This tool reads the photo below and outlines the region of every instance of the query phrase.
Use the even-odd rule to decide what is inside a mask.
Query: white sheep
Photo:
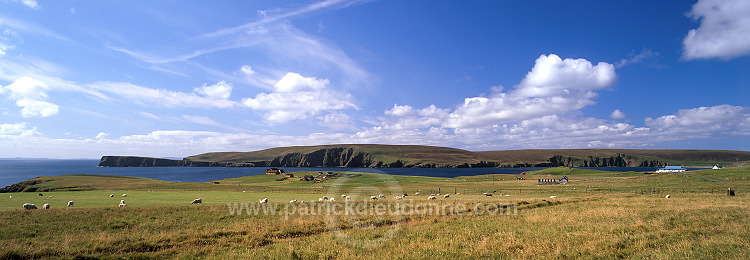
[[[120,207],[126,207],[127,205],[124,200],[121,200],[119,206]]]
[[[488,193],[484,192],[483,194],[486,196],[494,196],[490,193]]]
[[[268,202],[268,198],[263,198],[265,199],[262,199],[258,202],[263,203],[267,203]]]
[[[114,197],[114,194],[110,194],[109,197],[112,198]]]
[[[290,200],[289,203],[295,203],[298,201],[296,200]]]
[[[37,209],[37,207],[33,204],[26,203],[24,204],[23,205],[24,209],[28,210]]]
[[[348,196],[346,198],[347,201],[351,201],[352,199],[352,197]]]
[[[672,197],[670,195],[666,195],[665,199],[666,198],[668,199]]]
[[[426,199],[430,200],[434,200],[437,198],[433,195],[431,195]]]
[[[331,202],[335,202],[335,198],[330,198],[329,201]]]
[[[319,198],[318,201],[321,202],[325,201],[324,198]]]
[[[43,209],[50,209],[50,204],[44,204],[43,207]]]
[[[190,203],[193,204],[197,204],[202,203],[202,199],[200,198],[196,199],[195,199]]]
[[[379,194],[378,197],[381,198],[385,199],[386,198],[383,194]]]
[[[420,194],[420,192],[416,192],[415,195],[416,196]]]
[[[374,196],[369,197],[372,199],[370,200],[378,200],[378,197]]]
[[[67,205],[69,207],[73,206],[74,204],[74,200],[73,202],[72,200],[68,202]]]
[[[557,198],[557,196],[550,196],[550,198]]]
[[[341,196],[342,198],[346,198],[348,196],[346,194],[342,194]]]
[[[403,198],[403,196],[396,196],[395,199],[398,200],[402,200]]]
[[[450,196],[450,194],[446,194],[442,197],[447,198],[451,197]]]
[[[127,197],[127,194],[122,194],[122,197]]]

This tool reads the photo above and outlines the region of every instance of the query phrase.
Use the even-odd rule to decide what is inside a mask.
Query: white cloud
[[[625,113],[624,113],[618,109],[616,109],[610,114],[610,118],[615,119],[622,119],[626,117]]]
[[[750,54],[750,1],[742,0],[699,0],[693,7],[689,15],[691,18],[702,20],[699,28],[690,30],[683,41],[684,47],[683,57],[686,59],[695,59],[718,58],[726,60]]]
[[[97,82],[88,86],[98,91],[112,93],[133,101],[141,103],[143,105],[156,105],[170,108],[181,107],[204,108],[231,108],[239,106],[239,103],[223,98],[231,92],[231,85],[229,88],[220,82],[211,86],[203,86],[208,89],[199,88],[196,90],[202,90],[206,96],[199,96],[194,93],[178,92],[161,89],[155,89],[144,87],[122,82]],[[216,97],[209,96],[209,94],[216,96]]]
[[[336,111],[323,116],[317,117],[320,121],[321,119],[320,125],[334,130],[345,130],[356,131],[357,129],[351,116],[345,113],[338,111]]]
[[[283,123],[295,120],[299,120],[314,116],[324,111],[331,111],[349,109],[358,109],[358,107],[351,102],[352,98],[350,94],[337,92],[328,86],[329,82],[327,79],[319,79],[312,77],[304,77],[296,73],[289,72],[274,85],[274,93],[261,93],[252,98],[246,98],[241,102],[254,110],[268,111],[264,116],[265,120],[271,123]]]
[[[23,137],[40,135],[40,134],[35,126],[29,129],[27,123],[23,122],[22,123],[8,124],[0,124],[0,137],[6,138],[9,137]]]
[[[201,116],[185,115],[181,116],[185,121],[197,124],[207,125],[214,126],[220,126],[220,124],[210,118]]]
[[[39,6],[36,0],[21,0],[22,3],[28,7],[35,9],[38,9],[39,7]]]
[[[690,109],[681,109],[675,114],[662,116],[657,118],[645,118],[646,125],[665,129],[683,128],[697,130],[701,129],[714,131],[719,130],[727,130],[739,126],[750,126],[750,111],[746,107],[726,105],[719,105],[711,107],[702,107]]]
[[[15,100],[18,107],[21,107],[21,115],[24,117],[48,117],[57,114],[59,111],[59,106],[55,104],[47,102],[48,96],[46,92],[49,88],[47,84],[41,81],[28,77],[22,77],[17,79],[12,83],[4,87],[0,86],[0,94],[7,93],[10,99]]]
[[[541,56],[537,59],[534,67],[514,89],[508,92],[494,92],[488,97],[478,97],[466,98],[462,104],[452,112],[442,126],[453,128],[484,126],[540,117],[547,115],[558,114],[579,110],[584,107],[594,104],[593,99],[598,95],[593,91],[609,87],[617,80],[613,65],[602,62],[595,65],[585,59],[562,59],[555,54]]]
[[[247,65],[243,65],[242,67],[241,65],[240,72],[242,72],[244,74],[248,75],[252,75],[256,73],[252,68],[251,66]]]
[[[95,139],[102,139],[108,137],[110,134],[102,132],[98,133],[95,137]]]
[[[630,65],[640,63],[652,58],[652,57],[656,57],[660,55],[658,52],[655,52],[648,49],[643,49],[642,51],[636,54],[635,52],[631,53],[630,57],[626,59],[622,59],[614,64],[616,68],[621,68]],[[662,65],[652,65],[650,66],[663,67],[663,65]]]
[[[208,97],[218,99],[228,99],[231,94],[233,86],[225,81],[221,81],[209,86],[205,85],[202,86],[193,90],[197,93],[202,94]]]

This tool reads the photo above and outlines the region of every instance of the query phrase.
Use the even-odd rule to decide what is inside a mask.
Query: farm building
[[[274,168],[270,168],[266,170],[266,174],[271,175],[278,175],[284,173],[284,170],[282,169]]]
[[[666,167],[658,169],[656,172],[656,173],[669,172],[683,172],[688,170],[680,166],[666,166]]]

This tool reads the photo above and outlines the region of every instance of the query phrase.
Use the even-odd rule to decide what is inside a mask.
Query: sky
[[[0,0],[0,158],[99,158],[104,155],[180,157],[215,151],[253,151],[275,147],[334,144],[404,144],[452,147],[474,151],[563,148],[694,149],[750,150],[750,0],[658,1],[480,1],[387,0],[135,1]]]

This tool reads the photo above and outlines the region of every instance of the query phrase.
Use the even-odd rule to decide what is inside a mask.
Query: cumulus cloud
[[[358,107],[351,102],[352,98],[350,94],[346,93],[341,93],[333,89],[328,86],[330,82],[326,79],[318,79],[314,77],[304,77],[299,74],[293,72],[289,72],[274,84],[274,91],[271,93],[261,93],[252,98],[247,98],[243,99],[242,103],[253,110],[268,111],[264,116],[265,120],[271,123],[283,123],[295,120],[305,119],[325,111],[332,111],[348,109],[358,109]]]
[[[540,56],[532,69],[513,90],[506,92],[494,92],[488,97],[478,97],[466,98],[462,104],[452,112],[443,126],[453,128],[484,126],[521,120],[574,111],[596,103],[592,100],[598,95],[594,91],[606,88],[614,84],[617,78],[612,64],[601,62],[595,65],[584,59],[562,59],[554,54]]]
[[[193,90],[197,93],[202,94],[208,97],[218,99],[228,99],[231,94],[233,86],[225,81],[221,81],[209,86],[205,85],[202,86]]]
[[[616,109],[610,114],[610,118],[615,119],[621,119],[625,118],[625,113],[624,113],[618,109]]]
[[[98,133],[95,137],[95,139],[102,139],[108,137],[110,134],[102,132]]]
[[[0,94],[7,94],[9,98],[16,101],[16,105],[21,108],[21,115],[24,117],[48,117],[57,114],[59,111],[59,106],[55,104],[47,102],[48,96],[46,92],[50,89],[47,84],[41,81],[28,77],[20,77],[12,83],[4,87],[0,86]]]
[[[746,107],[726,105],[719,105],[711,107],[702,107],[690,109],[680,109],[676,114],[662,116],[657,118],[646,118],[645,122],[647,126],[665,129],[683,128],[698,129],[726,130],[739,126],[750,126],[750,111]]]
[[[693,7],[688,16],[701,21],[700,27],[690,30],[683,41],[684,46],[683,57],[686,59],[697,59],[718,58],[726,60],[750,54],[750,19],[750,1],[742,0],[699,0]]]
[[[10,124],[0,124],[0,137],[23,137],[40,135],[36,127],[29,128],[26,122]]]

